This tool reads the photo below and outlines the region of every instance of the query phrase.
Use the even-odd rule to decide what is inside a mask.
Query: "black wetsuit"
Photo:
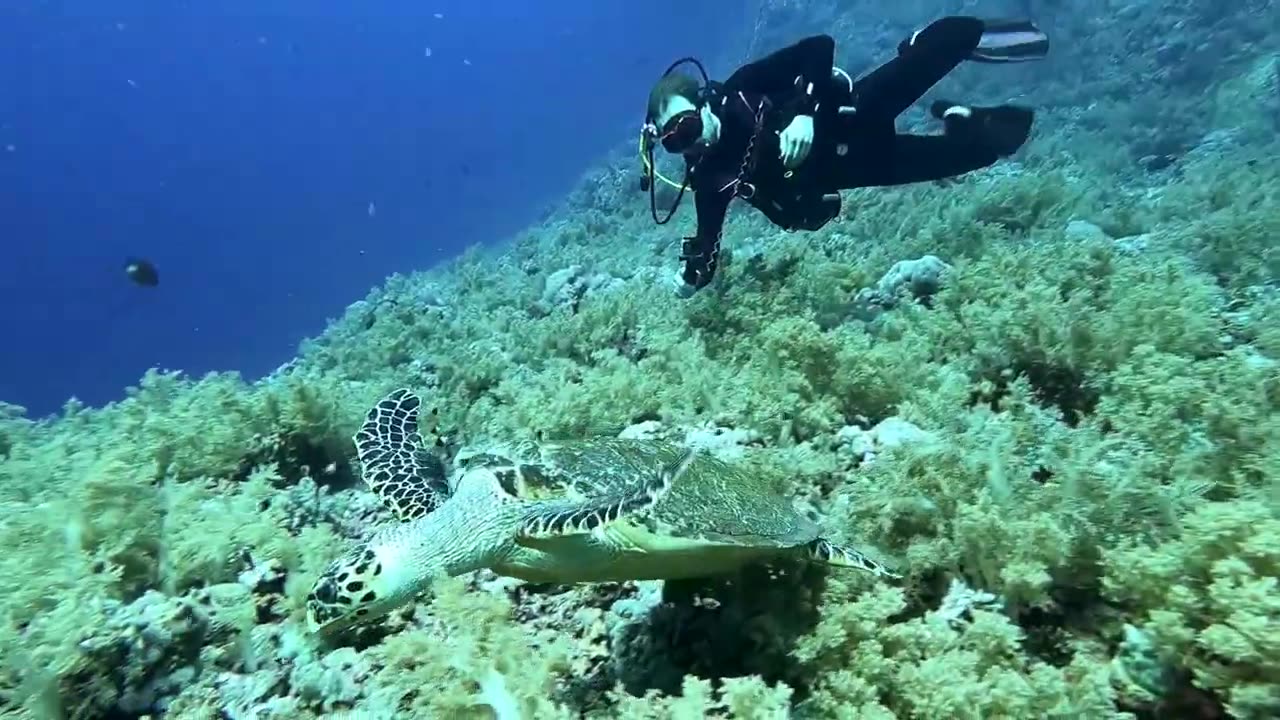
[[[684,283],[699,289],[709,283],[716,270],[723,222],[730,202],[738,196],[764,213],[774,224],[789,230],[816,230],[840,212],[838,190],[872,186],[887,186],[941,179],[988,166],[1025,140],[1025,131],[1013,146],[980,132],[962,132],[964,125],[948,123],[946,134],[923,136],[896,133],[895,119],[957,65],[970,57],[981,41],[985,24],[976,18],[941,18],[901,44],[898,56],[852,84],[844,76],[833,76],[834,40],[826,35],[813,36],[738,69],[719,89],[710,106],[721,123],[719,142],[689,162],[690,187],[695,193],[697,235],[685,239],[682,253]],[[805,161],[788,172],[780,157],[780,133],[801,113],[814,117],[814,138]]]

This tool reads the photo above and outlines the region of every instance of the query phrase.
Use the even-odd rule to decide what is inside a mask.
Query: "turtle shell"
[[[457,469],[454,484],[464,476],[466,472],[475,469],[484,469],[494,473],[505,492],[514,498],[525,500],[540,500],[575,497],[576,490],[565,479],[554,474],[554,470],[546,465],[540,447],[533,442],[514,445],[463,449],[454,460]]]
[[[704,451],[699,453],[643,519],[649,530],[659,535],[747,546],[792,547],[818,538],[820,527],[800,513],[774,483],[769,473],[755,469],[746,461],[729,464]],[[518,472],[525,493],[536,491],[537,495],[518,495],[533,498],[559,497],[582,498],[622,495],[640,488],[640,480],[677,463],[685,448],[674,443],[652,440],[605,438],[538,446],[541,461],[520,464]]]

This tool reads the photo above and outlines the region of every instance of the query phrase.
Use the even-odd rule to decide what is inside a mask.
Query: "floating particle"
[[[264,36],[257,36],[257,43],[260,45],[266,45],[268,42],[268,38]]]
[[[429,58],[433,56],[433,51],[431,47],[424,47],[424,57]]]
[[[442,19],[444,18],[444,14],[438,12],[433,14],[433,17],[438,20]]]
[[[373,201],[369,201],[367,208],[367,213],[370,218],[376,216],[377,209],[375,204]]]
[[[9,153],[15,153],[17,148],[15,144],[10,143],[5,145],[5,151]]]
[[[115,22],[115,28],[119,31],[124,31],[127,27],[126,22]]]
[[[127,84],[131,87],[135,88],[139,87],[135,80],[130,79],[126,79]]]
[[[467,66],[473,65],[472,64],[472,63],[469,59],[463,58],[462,63]]]

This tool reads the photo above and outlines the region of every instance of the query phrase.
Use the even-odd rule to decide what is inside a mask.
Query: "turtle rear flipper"
[[[420,422],[421,399],[411,391],[403,388],[391,392],[370,409],[364,422],[353,437],[364,481],[401,522],[405,522],[423,517],[434,510],[449,497],[450,491],[444,466],[439,458],[424,448]],[[430,433],[434,433],[436,412],[432,409],[426,429]]]
[[[839,567],[852,568],[870,572],[880,577],[897,578],[901,576],[878,561],[874,560],[855,548],[835,543],[825,538],[821,537],[810,542],[806,546],[810,560],[829,565]]]
[[[534,545],[539,540],[573,534],[587,533],[623,517],[642,513],[653,507],[668,491],[672,485],[687,469],[696,456],[696,450],[687,449],[671,462],[660,465],[636,488],[629,492],[577,500],[551,500],[528,503],[526,512],[517,529],[516,540],[519,544]]]

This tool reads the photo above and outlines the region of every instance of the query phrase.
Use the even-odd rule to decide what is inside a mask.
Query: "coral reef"
[[[1275,162],[1275,43],[1260,28],[1280,26],[1275,2],[1123,2],[1092,12],[1046,0],[1032,3],[1074,52],[1049,64],[1027,100],[1043,106],[1042,132],[1018,158],[947,184],[847,192],[844,214],[815,234],[781,234],[752,212],[735,212],[725,231],[725,265],[713,286],[684,302],[669,291],[678,243],[650,224],[619,157],[590,172],[557,212],[502,246],[477,250],[425,272],[394,276],[356,303],[274,375],[251,384],[231,373],[195,378],[153,370],[121,402],[34,421],[0,406],[0,716],[27,718],[733,718],[1275,718],[1280,706],[1280,169]],[[821,517],[840,539],[875,549],[905,576],[895,582],[783,562],[698,581],[542,586],[480,572],[441,584],[434,596],[337,639],[309,635],[301,613],[311,581],[331,558],[390,516],[358,481],[349,437],[373,401],[397,386],[411,386],[437,406],[446,436],[479,446],[492,441],[613,435],[669,438],[776,470],[798,506]],[[817,28],[837,34],[850,72],[891,47],[932,4],[776,0],[759,4],[756,45]],[[1009,77],[963,73],[951,88],[976,98],[1006,93]]]

